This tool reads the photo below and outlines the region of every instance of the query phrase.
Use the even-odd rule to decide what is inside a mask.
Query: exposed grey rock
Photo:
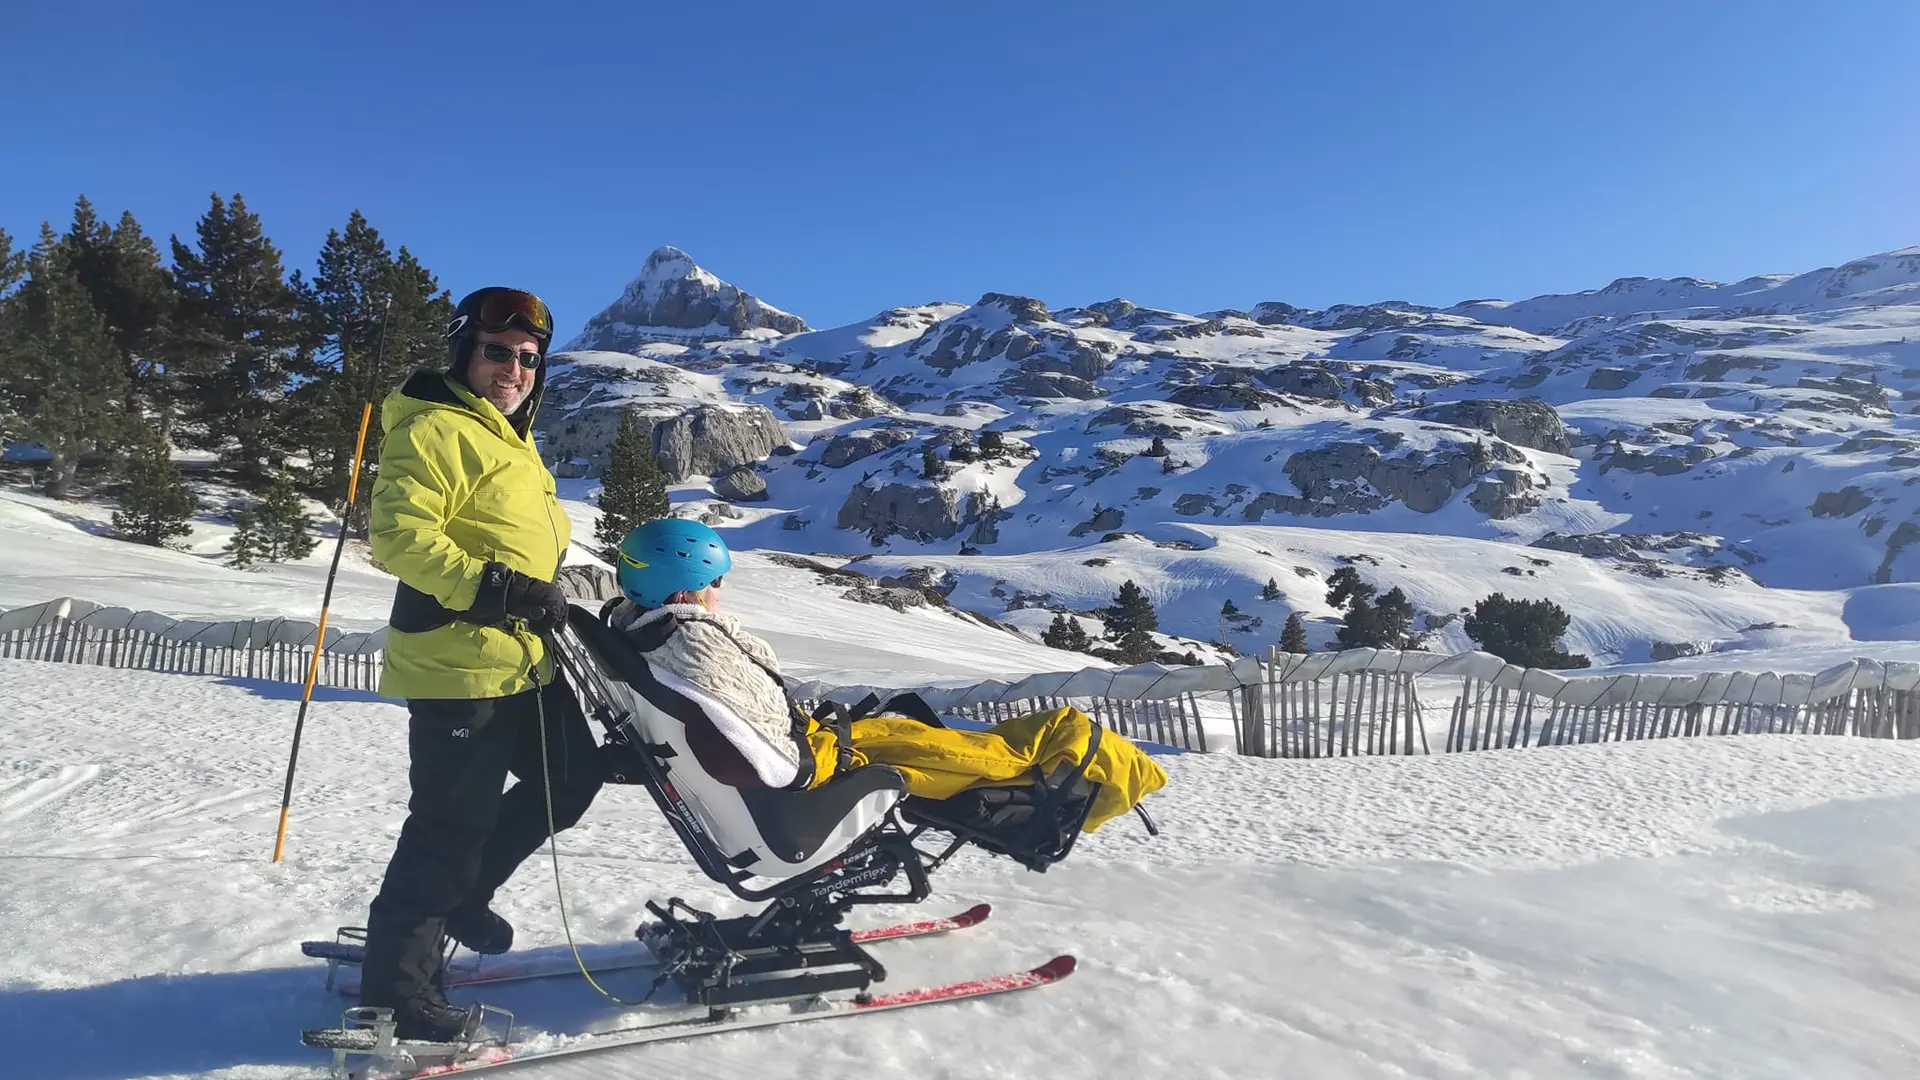
[[[1639,372],[1620,367],[1605,367],[1596,369],[1590,373],[1585,385],[1586,389],[1603,391],[1624,390],[1639,378]]]
[[[1224,411],[1256,409],[1284,401],[1279,395],[1247,384],[1216,383],[1212,384],[1184,386],[1170,393],[1167,400],[1180,405]]]
[[[1292,323],[1297,317],[1309,313],[1305,310],[1282,302],[1262,302],[1255,305],[1252,314],[1253,320],[1264,325],[1282,325]]]
[[[910,442],[914,436],[911,429],[894,426],[886,426],[833,436],[822,453],[821,463],[829,467],[840,468],[875,454]]]
[[[1103,532],[1118,529],[1124,523],[1125,515],[1123,510],[1116,508],[1102,508],[1088,520],[1075,525],[1070,532],[1070,535],[1077,538],[1097,531]]]
[[[1813,517],[1849,517],[1871,506],[1873,500],[1858,486],[1850,485],[1837,492],[1820,492],[1810,508]]]
[[[1519,469],[1505,468],[1496,471],[1492,476],[1480,478],[1469,496],[1469,503],[1493,520],[1509,519],[1536,508],[1540,502],[1539,496],[1532,494],[1535,486],[1533,476]]]
[[[1343,392],[1342,381],[1338,375],[1322,366],[1302,362],[1281,365],[1263,370],[1255,376],[1263,383],[1275,390],[1304,397],[1327,399],[1339,399]]]
[[[1051,315],[1044,302],[1035,298],[990,292],[983,295],[975,306],[983,308],[998,308],[1011,314],[1016,322],[1039,323],[1050,321]]]
[[[765,479],[749,466],[742,466],[728,471],[714,480],[713,489],[719,497],[738,502],[764,501],[769,497]]]
[[[655,457],[670,481],[677,482],[694,475],[716,476],[739,466],[759,461],[789,441],[784,429],[770,411],[761,405],[700,405],[654,424],[651,432]]]
[[[699,341],[739,336],[751,329],[769,329],[785,335],[807,331],[804,320],[777,309],[700,269],[688,255],[672,247],[660,247],[650,255],[639,277],[635,278],[613,304],[590,320],[582,332],[565,347],[569,350],[631,351],[650,341]]]
[[[1027,398],[1048,398],[1085,400],[1102,396],[1105,392],[1089,381],[1069,374],[1024,371],[1011,373],[998,383],[1000,390],[1008,396]]]
[[[866,532],[876,536],[899,534],[920,541],[949,539],[959,532],[962,522],[953,490],[938,485],[888,483],[878,488],[861,485],[853,488],[839,511],[837,522],[839,528]]]
[[[1183,494],[1176,499],[1173,506],[1175,512],[1184,516],[1192,516],[1212,512],[1215,506],[1215,499],[1211,494],[1194,492]]]
[[[1467,400],[1426,407],[1413,413],[1417,418],[1491,433],[1510,443],[1556,454],[1571,454],[1571,447],[1567,428],[1551,405],[1540,399],[1531,397],[1512,400],[1494,399]]]
[[[1709,651],[1692,642],[1672,643],[1661,641],[1651,642],[1650,655],[1652,660],[1657,662],[1702,655]]]
[[[1885,557],[1877,569],[1874,580],[1879,584],[1891,583],[1893,565],[1902,550],[1920,539],[1920,527],[1911,521],[1903,521],[1894,530],[1887,541]]]
[[[1687,471],[1690,465],[1683,455],[1668,453],[1650,453],[1634,450],[1611,453],[1595,459],[1602,475],[1616,468],[1638,473],[1650,473],[1661,476],[1676,475]]]

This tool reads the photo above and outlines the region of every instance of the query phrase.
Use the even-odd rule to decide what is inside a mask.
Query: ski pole
[[[356,500],[366,438],[369,427],[390,316],[392,299],[390,294],[385,303],[362,411],[347,495],[341,512],[336,544],[325,586],[311,662],[305,679],[296,721],[285,781],[272,862],[277,863],[281,860],[289,817],[295,771],[303,727],[318,673],[333,590],[350,523],[350,516]]]

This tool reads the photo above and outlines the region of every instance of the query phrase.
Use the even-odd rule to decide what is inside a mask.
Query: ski
[[[781,1011],[705,1015],[572,1036],[540,1036],[537,1040],[467,1050],[441,1044],[387,1041],[383,1047],[380,1033],[372,1029],[328,1029],[303,1033],[303,1044],[336,1051],[336,1075],[340,1075],[346,1053],[376,1054],[391,1066],[404,1059],[413,1063],[388,1072],[378,1062],[369,1070],[352,1074],[365,1080],[419,1080],[426,1077],[462,1075],[492,1068],[695,1037],[861,1015],[991,996],[1049,985],[1067,978],[1077,967],[1076,957],[1064,954],[1034,968],[987,977],[870,996],[828,1001],[816,999]]]
[[[570,955],[539,957],[525,955],[486,962],[476,967],[449,968],[444,972],[443,986],[448,989],[542,979],[577,974],[580,968]],[[984,902],[956,915],[851,931],[854,944],[866,944],[937,935],[975,927],[988,920],[992,906]],[[300,946],[305,956],[328,961],[327,986],[344,996],[358,996],[358,978],[337,979],[339,968],[359,966],[364,956],[364,930],[344,927],[336,941],[306,941]],[[655,959],[643,949],[588,962],[588,971],[594,975],[656,967]]]

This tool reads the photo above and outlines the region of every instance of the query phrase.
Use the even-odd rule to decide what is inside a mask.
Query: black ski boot
[[[515,938],[511,923],[484,905],[478,907],[461,909],[448,916],[442,929],[448,937],[476,954],[493,955],[509,951]]]
[[[470,1026],[472,1014],[467,1010],[451,1004],[437,987],[432,987],[394,1009],[396,1039],[456,1044],[469,1042],[473,1032]]]

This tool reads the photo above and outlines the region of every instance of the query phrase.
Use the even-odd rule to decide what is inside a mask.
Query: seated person
[[[839,770],[877,762],[900,770],[911,795],[940,801],[982,786],[1025,786],[1063,766],[1076,767],[1094,744],[1084,777],[1097,788],[1082,829],[1087,832],[1128,811],[1167,781],[1161,766],[1119,734],[1096,730],[1091,718],[1074,708],[1048,710],[1010,719],[985,732],[958,731],[899,716],[864,717],[851,724],[851,753],[841,755],[838,734],[800,709],[787,693],[772,647],[718,610],[723,580],[733,563],[725,543],[713,529],[690,520],[666,517],[633,529],[620,543],[617,579],[624,596],[607,619],[654,668],[677,675],[731,712],[752,732],[730,733],[763,781],[773,787],[810,788],[825,783]]]

